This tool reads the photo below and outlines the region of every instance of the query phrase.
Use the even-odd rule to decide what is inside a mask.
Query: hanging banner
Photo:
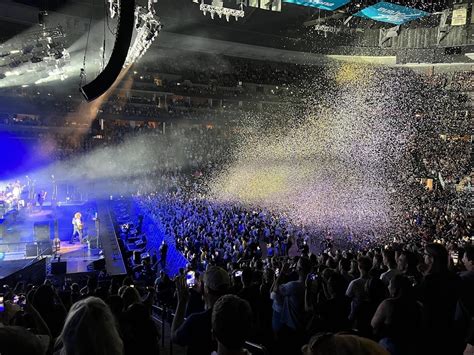
[[[396,25],[400,25],[422,17],[429,16],[430,14],[424,11],[394,4],[383,1],[371,6],[364,9],[355,14],[354,16],[363,17],[371,19],[375,21],[385,22]]]
[[[281,12],[281,8],[282,4],[281,5],[281,0],[260,0],[260,8],[265,10],[269,10],[279,12]]]
[[[288,3],[290,3],[303,6],[319,8],[320,9],[331,11],[335,10],[349,3],[352,0],[283,0],[283,2]]]
[[[452,15],[451,25],[454,26],[461,26],[466,25],[467,21],[467,5],[454,5]]]
[[[249,0],[248,2],[248,6],[253,7],[257,7],[258,9],[259,5],[259,0]]]

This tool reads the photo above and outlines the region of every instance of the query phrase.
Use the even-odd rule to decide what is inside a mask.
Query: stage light
[[[243,18],[245,15],[242,4],[241,3],[241,8],[240,10],[222,7],[215,6],[202,2],[200,5],[200,9],[203,13],[205,15],[209,12],[212,20],[213,19],[214,19],[216,13],[221,19],[223,15],[224,16],[226,17],[227,21],[229,21],[230,17],[234,17],[237,22],[238,18]]]
[[[148,8],[137,6],[135,13],[135,28],[138,30],[133,44],[129,50],[124,66],[124,68],[138,61],[147,51],[161,31],[162,26],[160,21],[156,14],[152,3],[149,0]]]

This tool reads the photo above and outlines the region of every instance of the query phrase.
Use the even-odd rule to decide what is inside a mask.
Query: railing
[[[161,345],[163,349],[165,346],[165,333],[168,328],[169,330],[169,354],[172,355],[173,353],[173,345],[171,329],[172,320],[175,315],[172,311],[165,306],[161,307],[153,304],[153,318],[156,322],[160,324],[161,328]],[[251,354],[258,355],[267,355],[269,354],[265,346],[251,342],[247,341],[246,340],[245,347]],[[165,327],[168,319],[169,327]],[[157,317],[160,315],[161,319]]]

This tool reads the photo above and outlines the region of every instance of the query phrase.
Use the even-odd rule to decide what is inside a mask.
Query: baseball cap
[[[207,288],[211,291],[218,292],[226,292],[230,285],[230,279],[228,274],[223,268],[216,266],[211,266],[206,272],[204,276],[204,283]]]

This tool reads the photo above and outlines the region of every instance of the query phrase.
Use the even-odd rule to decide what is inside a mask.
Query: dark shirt
[[[217,349],[217,343],[213,341],[211,332],[212,320],[212,309],[209,309],[203,312],[191,315],[178,329],[174,338],[174,342],[182,346],[187,346],[187,355],[199,355],[210,354]]]
[[[320,316],[324,330],[328,332],[334,332],[334,333],[350,329],[349,315],[351,310],[351,299],[345,296],[334,298],[321,303],[318,307],[318,312]]]
[[[237,295],[244,300],[246,300],[250,304],[252,311],[254,321],[260,319],[260,314],[262,305],[260,292],[258,286],[256,285],[251,285],[251,286],[243,288],[240,291]]]

